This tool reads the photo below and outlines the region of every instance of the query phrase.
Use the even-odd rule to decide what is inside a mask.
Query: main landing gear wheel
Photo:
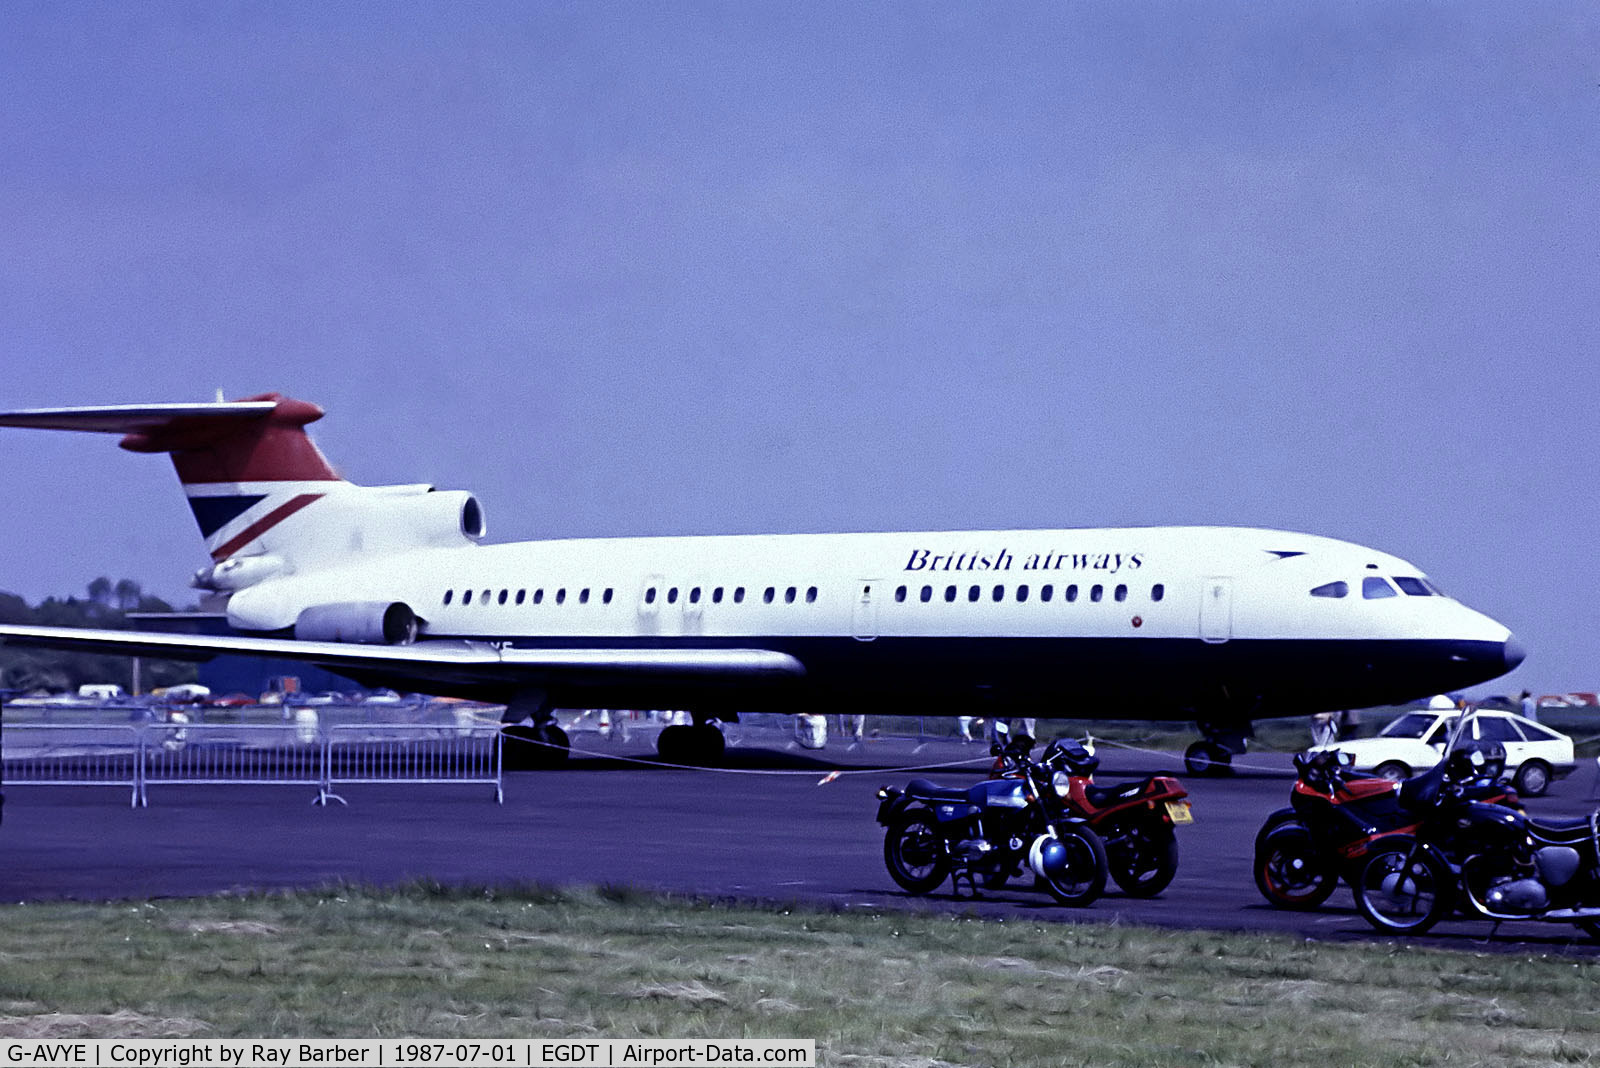
[[[570,741],[565,731],[553,722],[537,725],[524,722],[503,726],[503,765],[508,770],[535,770],[555,768],[564,764],[569,756]]]
[[[1189,773],[1196,776],[1219,776],[1231,772],[1233,753],[1221,744],[1205,740],[1201,740],[1190,745],[1185,753],[1185,764]]]
[[[657,741],[658,756],[664,763],[704,767],[718,766],[722,763],[725,752],[726,742],[721,729],[709,723],[691,725],[682,724],[669,726],[661,731]]]

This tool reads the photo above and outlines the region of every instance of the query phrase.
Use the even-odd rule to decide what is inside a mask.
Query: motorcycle
[[[1496,779],[1504,769],[1505,749],[1498,743],[1467,742],[1445,760],[1448,770],[1413,833],[1391,837],[1372,850],[1353,885],[1356,907],[1374,928],[1389,933],[1422,934],[1457,906],[1466,916],[1497,921],[1530,920],[1574,924],[1591,936],[1600,939],[1600,811],[1570,819],[1535,819],[1503,805],[1486,804],[1471,797],[1473,786]]]
[[[889,875],[907,892],[919,895],[931,893],[948,877],[958,893],[964,880],[975,897],[980,883],[989,890],[1002,887],[1026,866],[1057,901],[1068,906],[1087,906],[1103,893],[1108,873],[1106,850],[1099,836],[1081,819],[1072,815],[1055,795],[1051,772],[1007,740],[1004,724],[995,725],[1000,739],[990,752],[1013,761],[1019,771],[1015,777],[985,780],[968,789],[942,787],[923,779],[914,779],[902,790],[888,786],[879,790],[878,822],[885,827],[884,856]]]
[[[1176,873],[1179,855],[1174,825],[1192,824],[1193,818],[1187,792],[1179,780],[1168,776],[1154,776],[1106,787],[1095,786],[1092,775],[1100,762],[1090,749],[1080,743],[1057,740],[1047,746],[1040,763],[1051,772],[1051,782],[1058,799],[1076,816],[1083,819],[1104,841],[1111,877],[1126,894],[1137,897],[1153,897],[1169,886]],[[1016,774],[1008,755],[1003,753],[994,771],[1001,776]]]
[[[1349,767],[1349,756],[1334,749],[1294,757],[1297,779],[1291,790],[1291,806],[1271,813],[1256,836],[1253,871],[1258,891],[1275,907],[1310,910],[1323,904],[1343,878],[1351,883],[1375,847],[1390,837],[1415,831],[1448,773],[1443,761],[1424,774],[1396,783],[1384,778],[1356,775]],[[1514,790],[1493,779],[1461,785],[1473,801],[1516,809],[1520,802]]]

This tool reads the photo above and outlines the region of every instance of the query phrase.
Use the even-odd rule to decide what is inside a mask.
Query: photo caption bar
[[[305,1068],[333,1066],[368,1068],[667,1068],[714,1065],[779,1065],[794,1068],[815,1068],[815,1040],[707,1039],[462,1040],[210,1039],[96,1040],[5,1040],[0,1047],[0,1066],[87,1068]]]

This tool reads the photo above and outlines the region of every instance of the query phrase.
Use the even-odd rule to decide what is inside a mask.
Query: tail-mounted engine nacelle
[[[294,637],[301,640],[378,644],[408,644],[416,638],[419,620],[409,606],[399,602],[345,602],[312,606],[301,611],[294,625]]]
[[[485,535],[483,508],[471,493],[464,491],[417,491],[412,487],[377,487],[363,490],[338,503],[338,507],[352,509],[349,524],[359,530],[359,544],[364,551],[401,551],[414,548],[453,547],[476,542]]]

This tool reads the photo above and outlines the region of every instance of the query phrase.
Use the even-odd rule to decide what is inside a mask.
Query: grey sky
[[[1600,16],[1592,4],[473,4],[9,4],[0,19],[0,205],[0,407],[186,400],[278,389],[329,409],[315,436],[344,474],[361,483],[429,481],[481,495],[494,537],[1193,523],[1275,526],[1343,537],[1411,558],[1460,598],[1511,625],[1533,651],[1507,686],[1550,692],[1600,687],[1595,425],[1600,277]],[[0,585],[31,597],[77,590],[96,574],[128,575],[173,598],[204,554],[166,462],[118,452],[109,439],[0,431],[10,508],[0,515]]]

